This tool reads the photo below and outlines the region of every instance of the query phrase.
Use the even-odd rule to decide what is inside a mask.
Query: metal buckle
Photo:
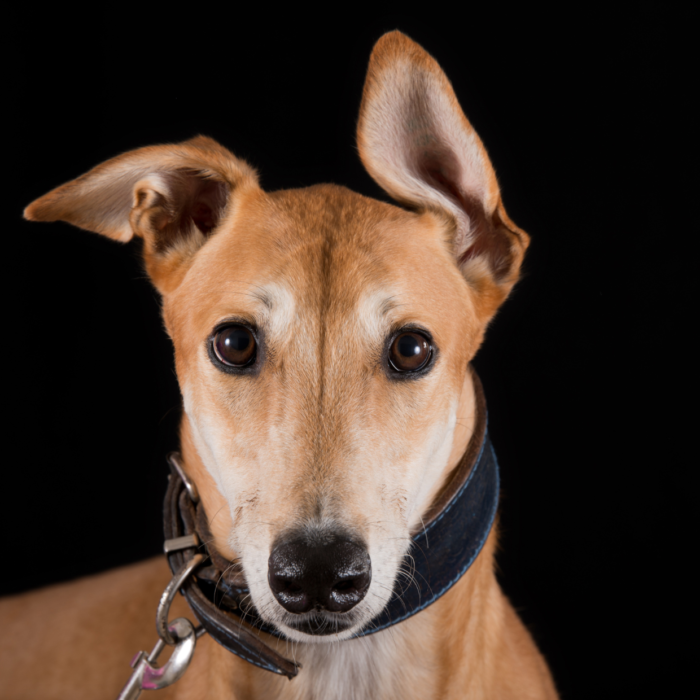
[[[179,680],[188,667],[194,652],[197,637],[205,632],[201,626],[196,629],[190,621],[185,618],[177,618],[168,624],[168,614],[173,600],[177,592],[205,558],[202,554],[195,554],[173,577],[161,596],[156,615],[156,629],[160,637],[150,654],[140,651],[132,658],[131,666],[134,671],[116,700],[137,700],[143,690],[155,690],[163,688]],[[159,667],[154,664],[166,645],[174,646],[172,654],[166,663]]]
[[[192,534],[165,540],[163,549],[166,554],[186,549],[199,547],[200,542],[196,534],[192,532]]]

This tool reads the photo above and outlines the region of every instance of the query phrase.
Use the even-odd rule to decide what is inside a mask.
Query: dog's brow
[[[250,296],[258,300],[268,309],[272,309],[273,304],[271,299],[267,292],[263,291],[255,291],[250,293]]]
[[[379,306],[382,316],[386,316],[390,311],[397,307],[401,305],[393,295],[383,300]]]

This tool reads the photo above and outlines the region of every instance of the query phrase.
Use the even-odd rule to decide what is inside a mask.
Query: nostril
[[[297,583],[287,580],[281,580],[279,583],[279,588],[280,592],[284,592],[290,594],[298,593],[302,591],[301,586]]]
[[[354,579],[340,581],[333,585],[333,590],[341,592],[347,591],[350,589],[355,589],[356,587]]]
[[[297,580],[278,575],[274,571],[271,566],[268,571],[268,581],[271,589],[275,597],[284,608],[291,612],[298,613],[308,612],[313,605],[313,602],[306,593],[301,582]]]
[[[355,570],[354,575],[341,578],[334,583],[331,588],[326,605],[328,610],[338,612],[347,612],[356,605],[365,597],[371,581],[371,569],[368,555],[355,562]]]

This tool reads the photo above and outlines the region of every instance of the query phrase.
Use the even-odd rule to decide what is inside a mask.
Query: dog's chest
[[[413,628],[426,626],[414,619],[379,633],[363,638],[328,644],[303,645],[290,655],[302,663],[302,670],[291,683],[285,679],[275,679],[274,696],[280,700],[386,700],[398,698],[434,698],[435,688],[435,660],[432,652],[433,646],[422,632],[428,631]],[[262,697],[272,697],[263,693]]]

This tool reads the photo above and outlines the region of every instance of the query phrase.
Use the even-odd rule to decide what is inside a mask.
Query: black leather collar
[[[396,624],[422,611],[449,590],[466,572],[482,549],[494,522],[499,498],[499,472],[496,457],[486,429],[486,409],[481,382],[472,370],[476,395],[476,425],[466,453],[425,517],[423,527],[413,535],[413,544],[403,566],[413,574],[413,582],[402,590],[397,589],[384,610],[354,637],[370,635]],[[255,610],[241,604],[249,595],[241,569],[204,544],[199,544],[198,549],[205,552],[210,559],[185,585],[183,592],[203,628],[228,650],[259,667],[291,677],[298,673],[299,666],[281,656],[262,641],[252,628],[283,638],[282,633],[262,621]],[[174,468],[170,479],[164,507],[165,538],[169,540],[198,533],[202,542],[212,541],[202,504],[196,505],[189,494],[179,470]],[[168,560],[174,573],[196,552],[195,546],[168,553]]]

